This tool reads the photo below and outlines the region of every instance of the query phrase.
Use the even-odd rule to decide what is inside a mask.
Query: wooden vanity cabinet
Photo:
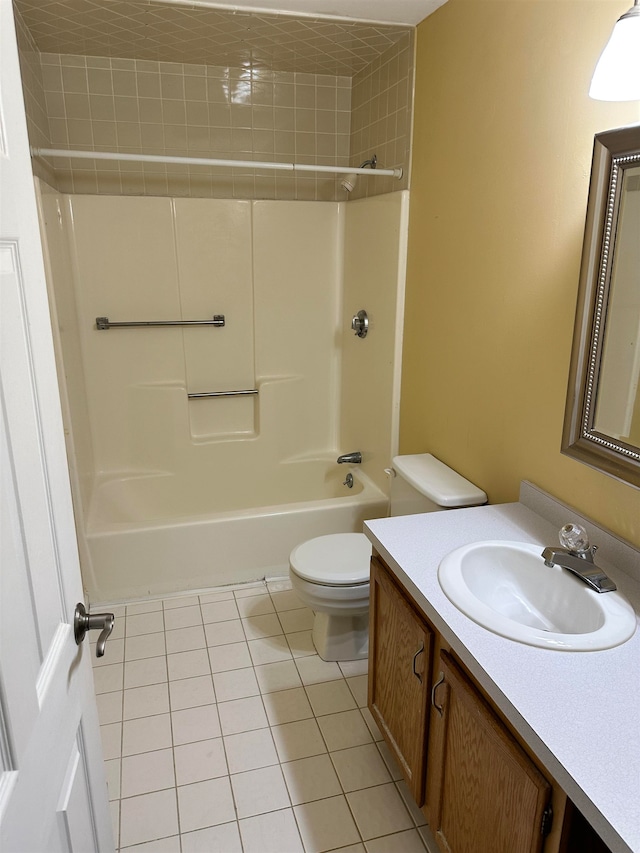
[[[443,651],[439,655],[439,677],[434,692],[429,753],[428,783],[430,825],[439,847],[447,853],[541,853],[545,839],[544,831],[551,794],[551,785],[498,718],[467,676],[450,655]]]
[[[371,562],[370,607],[370,634],[368,704],[375,721],[403,772],[407,783],[417,804],[421,806],[424,801],[432,660],[433,632],[381,561],[374,556]]]
[[[439,848],[445,853],[541,853],[578,853],[577,848],[563,844],[563,821],[567,798],[561,788],[547,779],[529,751],[524,747],[450,652],[446,644],[380,557],[373,555],[371,565],[369,682],[368,704],[376,722],[402,770],[417,804],[422,808]],[[548,836],[551,812],[546,810],[551,802],[554,814],[553,832]]]

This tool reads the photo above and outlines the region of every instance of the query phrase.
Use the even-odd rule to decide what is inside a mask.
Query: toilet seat
[[[345,533],[321,536],[306,541],[294,548],[290,555],[290,568],[297,576],[308,582],[324,586],[359,586],[368,584],[370,576],[370,559],[372,551],[371,544],[365,535],[360,533]]]

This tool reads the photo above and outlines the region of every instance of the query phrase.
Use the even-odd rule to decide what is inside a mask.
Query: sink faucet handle
[[[559,540],[561,545],[573,553],[581,555],[594,552],[590,547],[588,535],[584,527],[574,523],[570,522],[562,526],[559,532]]]

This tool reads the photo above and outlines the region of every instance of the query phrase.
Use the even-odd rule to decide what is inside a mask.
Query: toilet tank
[[[487,502],[487,494],[429,453],[395,456],[392,461],[394,474],[391,481],[391,516],[405,515],[480,505]]]

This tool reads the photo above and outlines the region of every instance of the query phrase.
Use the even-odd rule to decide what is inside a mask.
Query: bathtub
[[[317,460],[280,465],[274,472],[264,472],[251,484],[233,482],[221,497],[226,507],[216,506],[212,483],[197,489],[192,483],[188,489],[171,476],[131,476],[101,480],[94,486],[86,532],[94,601],[110,602],[251,581],[288,574],[288,556],[293,547],[306,539],[330,533],[360,531],[365,520],[387,515],[388,498],[361,470]],[[349,470],[355,475],[352,490],[342,484]],[[261,504],[256,508],[245,505],[250,501]]]

